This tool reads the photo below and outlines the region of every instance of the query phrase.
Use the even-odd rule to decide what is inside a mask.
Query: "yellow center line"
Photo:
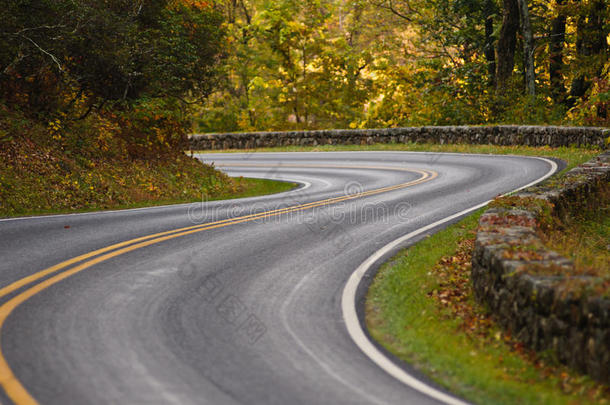
[[[258,213],[235,218],[231,218],[210,223],[200,224],[153,234],[118,243],[75,257],[16,281],[0,289],[0,299],[26,285],[78,262],[121,247],[145,240],[186,230],[193,229],[219,223],[231,222],[236,219],[259,217],[265,213]],[[369,168],[415,172],[420,174],[426,178],[432,174],[435,178],[438,175],[434,172],[428,172],[420,170],[407,168],[376,166],[349,166],[329,165],[314,165],[319,168]],[[286,212],[297,207],[303,207],[325,202],[329,204],[338,202],[346,197],[336,197],[332,198],[269,211],[266,212],[277,212],[281,211]],[[398,185],[356,194],[357,197],[363,197],[372,193],[386,192],[395,187],[399,187],[403,185]],[[296,165],[278,165],[277,167],[304,167]],[[237,164],[229,166],[252,166],[253,164],[248,165],[244,164]],[[312,167],[313,165],[303,166],[306,167]],[[268,164],[263,167],[269,167]]]
[[[247,167],[280,168],[328,168],[351,169],[363,169],[384,170],[397,171],[420,172],[420,170],[409,168],[394,166],[364,165],[345,165],[299,164],[281,164],[273,166],[269,166],[268,164],[260,163],[214,163],[214,167]]]
[[[406,170],[419,173],[422,177],[412,181],[356,194],[332,198],[294,206],[198,225],[182,228],[141,237],[109,246],[68,260],[31,275],[0,289],[0,298],[21,287],[76,263],[87,259],[94,258],[74,267],[70,268],[26,289],[0,306],[0,331],[9,315],[21,304],[33,296],[68,277],[100,263],[131,251],[172,239],[208,230],[280,215],[349,200],[382,193],[407,187],[429,181],[438,176],[437,172],[411,169],[397,168],[395,170]],[[5,358],[0,346],[0,383],[10,399],[17,404],[37,404],[36,400],[32,397],[13,373]]]

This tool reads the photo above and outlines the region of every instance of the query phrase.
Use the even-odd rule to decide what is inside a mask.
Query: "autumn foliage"
[[[366,128],[431,125],[500,124],[610,125],[607,104],[610,94],[606,85],[610,71],[608,52],[610,8],[605,0],[530,0],[525,2],[529,11],[527,20],[519,11],[518,0],[277,0],[219,1],[223,8],[228,35],[223,72],[226,78],[202,107],[197,118],[202,132],[257,131],[289,129]],[[533,73],[533,87],[526,86],[526,73]]]
[[[218,64],[222,58],[223,36],[222,17],[210,2],[190,0],[148,0],[138,1],[116,0],[0,0],[0,189],[0,215],[13,215],[31,212],[89,208],[96,209],[159,201],[189,201],[231,192],[237,185],[221,173],[183,155],[186,136],[190,129],[189,113],[191,103],[203,100],[216,85]]]
[[[188,127],[188,103],[205,98],[215,85],[217,66],[222,56],[222,18],[210,2],[190,0],[150,0],[139,2],[112,0],[101,2],[90,0],[33,0],[13,1],[1,0],[0,16],[3,26],[0,35],[0,100],[8,110],[20,112],[25,117],[48,125],[48,136],[56,142],[70,136],[76,122],[93,115],[101,122],[95,139],[107,137],[107,131],[123,139],[134,153],[164,153],[171,149],[178,152]],[[5,133],[3,138],[19,138],[17,133]]]

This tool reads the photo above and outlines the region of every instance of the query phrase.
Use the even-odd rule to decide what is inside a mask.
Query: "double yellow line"
[[[346,166],[324,165],[282,165],[278,167],[352,168],[409,171],[420,174],[420,178],[408,182],[355,194],[326,199],[258,213],[197,225],[186,227],[140,237],[105,247],[70,259],[30,275],[0,289],[0,299],[12,293],[47,276],[54,275],[24,290],[0,306],[0,331],[9,315],[21,304],[33,296],[55,284],[71,276],[97,264],[118,256],[138,249],[172,239],[204,231],[252,221],[317,207],[405,188],[431,180],[439,175],[434,171],[403,168],[387,166]],[[32,397],[13,373],[6,360],[0,345],[0,384],[10,399],[17,404],[37,404],[36,400]],[[248,164],[230,165],[230,166],[257,167],[269,167],[269,165]]]

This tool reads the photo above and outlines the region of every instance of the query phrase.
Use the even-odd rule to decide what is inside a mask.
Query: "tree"
[[[494,36],[494,22],[493,17],[497,10],[496,4],[494,0],[486,0],[483,7],[484,12],[483,15],[485,23],[485,38],[484,53],[487,63],[488,76],[489,76],[488,82],[491,87],[496,86],[496,62],[494,46],[495,39]]]
[[[565,103],[566,91],[563,72],[565,65],[563,59],[563,52],[565,40],[566,26],[566,17],[564,4],[564,0],[556,0],[557,13],[551,22],[549,53],[549,71],[551,95],[556,103]]]
[[[113,0],[102,2],[94,0],[0,0],[0,15],[5,22],[0,36],[0,81],[5,98],[11,99],[14,93],[25,94],[29,108],[33,111],[47,111],[59,108],[65,93],[87,94],[91,106],[116,101],[126,102],[144,97],[171,97],[179,99],[199,99],[209,94],[215,75],[215,68],[220,57],[223,32],[220,28],[221,15],[205,3],[188,0],[151,0],[140,2]]]
[[[531,25],[527,0],[518,0],[523,38],[523,48],[525,72],[525,78],[527,91],[530,96],[535,96],[535,73],[533,53],[534,51],[533,38],[533,34]]]
[[[201,128],[205,130],[252,130],[474,123],[509,122],[560,122],[583,115],[575,109],[566,116],[565,104],[584,109],[586,100],[604,100],[606,87],[602,69],[607,58],[608,7],[599,6],[608,0],[501,0],[257,0],[224,0],[230,34],[227,42],[226,83],[202,109]],[[523,72],[525,86],[513,74],[516,67]],[[568,100],[566,86],[571,82],[571,96]]]
[[[498,89],[505,90],[509,78],[511,77],[514,66],[514,61],[516,42],[516,36],[519,26],[519,6],[517,0],[503,0],[503,20],[497,47],[497,71],[496,76]]]
[[[579,10],[579,14],[577,18],[577,31],[576,48],[577,56],[576,60],[579,65],[577,68],[578,73],[573,79],[568,99],[568,106],[573,107],[578,100],[582,98],[591,85],[591,78],[600,76],[607,60],[608,46],[607,40],[608,32],[608,28],[607,19],[609,15],[605,0],[592,0],[584,4]]]

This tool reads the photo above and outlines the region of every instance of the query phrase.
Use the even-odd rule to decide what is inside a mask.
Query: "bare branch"
[[[34,41],[30,38],[24,35],[19,35],[23,38],[29,41],[30,42],[38,49],[43,53],[50,57],[57,66],[61,73],[62,71],[63,73],[63,69],[58,59],[52,54],[41,47]]]
[[[244,13],[248,25],[251,25],[251,17],[246,6],[244,2],[244,0],[240,0],[241,7]]]
[[[389,11],[393,14],[409,22],[413,21],[411,17],[399,11],[395,8],[393,3],[392,0],[388,0],[387,2],[385,1],[377,2],[373,3],[374,5],[378,7]],[[412,13],[413,11],[410,6],[408,2],[406,2],[409,13]]]
[[[43,25],[36,27],[28,27],[14,33],[5,32],[1,32],[0,34],[7,36],[24,36],[21,34],[23,34],[29,31],[41,30],[45,29],[49,30],[61,28],[65,28],[68,26],[61,24],[57,24],[59,25],[48,26],[50,25]]]

